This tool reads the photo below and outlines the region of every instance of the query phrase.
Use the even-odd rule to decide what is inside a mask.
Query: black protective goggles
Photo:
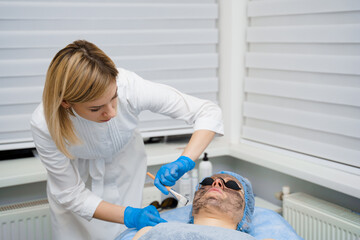
[[[227,188],[238,191],[239,190],[241,190],[241,187],[235,181],[231,180],[225,182],[225,180],[220,177],[215,178],[218,179],[220,179]],[[203,180],[200,184],[203,186],[208,186],[213,184],[215,180],[210,177],[206,177],[208,178],[204,178]]]

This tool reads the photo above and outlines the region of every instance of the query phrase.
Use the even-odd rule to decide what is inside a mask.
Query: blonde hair
[[[51,136],[59,150],[72,160],[73,157],[66,148],[70,145],[78,144],[81,142],[76,134],[75,130],[69,115],[75,115],[70,108],[66,109],[61,105],[63,101],[71,104],[76,103],[81,103],[95,100],[102,96],[111,82],[116,81],[118,72],[112,60],[101,50],[95,45],[84,40],[78,40],[68,45],[57,53],[50,64],[47,72],[43,95],[43,103],[45,119]]]

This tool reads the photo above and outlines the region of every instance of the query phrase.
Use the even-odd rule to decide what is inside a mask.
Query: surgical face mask
[[[208,186],[213,184],[216,179],[220,179],[227,188],[237,191],[242,190],[242,189],[235,181],[231,180],[230,180],[226,182],[225,181],[223,178],[219,177],[213,179],[210,177],[208,177],[204,179],[203,180],[200,184],[203,186]]]

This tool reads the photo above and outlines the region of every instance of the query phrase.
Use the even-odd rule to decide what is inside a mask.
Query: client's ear
[[[71,104],[66,101],[62,101],[61,106],[65,108],[66,109],[70,108],[71,106]]]

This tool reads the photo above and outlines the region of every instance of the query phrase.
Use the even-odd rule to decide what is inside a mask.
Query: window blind
[[[260,0],[248,2],[248,19],[247,38],[248,50],[245,57],[247,72],[244,83],[245,99],[243,105],[243,115],[242,138],[248,140],[339,163],[359,168],[360,164],[360,33],[360,1],[354,0],[277,0],[269,1]]]
[[[52,58],[60,49],[77,39],[85,39],[96,44],[113,59],[116,65],[135,72],[144,78],[153,81],[170,85],[185,93],[217,102],[218,80],[217,74],[218,60],[217,46],[218,34],[216,23],[218,16],[218,8],[216,0],[111,0],[104,1],[88,0],[63,1],[59,2],[49,0],[29,1],[0,1],[0,150],[33,147],[29,123],[31,113],[40,102],[47,69]],[[145,111],[140,117],[140,129],[144,137],[188,133],[192,132],[192,127],[180,121]]]

